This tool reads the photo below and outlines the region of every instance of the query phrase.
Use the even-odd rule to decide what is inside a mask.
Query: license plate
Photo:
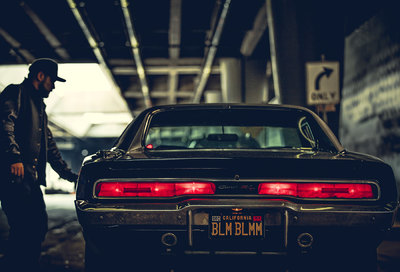
[[[210,215],[209,226],[209,234],[210,238],[226,238],[230,239],[257,238],[264,238],[264,219],[262,215],[244,214],[216,214]]]

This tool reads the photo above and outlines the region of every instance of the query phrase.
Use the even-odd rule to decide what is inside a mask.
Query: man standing
[[[35,60],[30,66],[28,77],[19,85],[12,84],[6,87],[0,95],[0,112],[1,116],[0,137],[0,153],[2,160],[0,172],[0,196],[2,207],[7,217],[10,228],[9,243],[5,256],[6,265],[12,271],[23,271],[26,267],[31,271],[36,271],[39,265],[39,260],[41,249],[41,244],[48,230],[47,213],[40,185],[46,186],[46,163],[49,162],[52,167],[62,178],[76,183],[77,175],[73,173],[61,156],[48,126],[48,122],[43,99],[48,97],[50,93],[55,87],[55,81],[65,82],[65,79],[58,77],[58,64],[50,59],[44,58]]]

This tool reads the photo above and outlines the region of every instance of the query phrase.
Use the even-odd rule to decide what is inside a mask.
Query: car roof
[[[188,109],[247,109],[245,108],[252,109],[268,109],[297,110],[301,110],[311,112],[310,110],[304,107],[295,105],[273,104],[262,104],[228,103],[205,103],[203,104],[177,104],[165,105],[155,106],[147,109],[149,110],[147,111],[165,110]]]

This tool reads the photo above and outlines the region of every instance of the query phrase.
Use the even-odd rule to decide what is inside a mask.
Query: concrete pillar
[[[266,74],[266,66],[265,61],[261,60],[246,60],[244,67],[245,73],[244,71],[245,89],[245,103],[266,103],[268,99],[268,88]]]
[[[272,32],[275,36],[269,38],[273,41],[275,51],[270,54],[274,56],[273,62],[274,72],[274,80],[278,82],[280,94],[280,103],[286,104],[305,105],[305,81],[304,77],[305,73],[304,63],[302,60],[299,36],[299,24],[297,16],[297,8],[295,0],[267,0],[268,16],[269,21],[273,28]]]
[[[220,65],[222,97],[222,101],[226,103],[238,103],[242,102],[242,86],[241,75],[242,77],[241,68],[241,63],[240,59],[230,58],[223,58],[219,60]]]
[[[305,63],[315,61],[321,61],[321,55],[325,56],[327,61],[340,61],[343,59],[344,37],[344,6],[340,4],[327,6],[324,1],[316,0],[303,1],[291,0],[267,0],[267,12],[272,65],[274,77],[274,81],[277,81],[280,93],[280,102],[284,104],[292,104],[306,106],[306,76]]]
[[[221,103],[222,101],[222,95],[220,91],[207,91],[204,93],[205,103]]]

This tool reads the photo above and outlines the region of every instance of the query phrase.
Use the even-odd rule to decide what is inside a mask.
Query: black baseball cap
[[[55,81],[66,82],[66,80],[60,77],[58,77],[58,66],[57,62],[51,59],[47,58],[41,58],[33,61],[29,68],[30,73],[37,73],[41,71],[52,78]]]

